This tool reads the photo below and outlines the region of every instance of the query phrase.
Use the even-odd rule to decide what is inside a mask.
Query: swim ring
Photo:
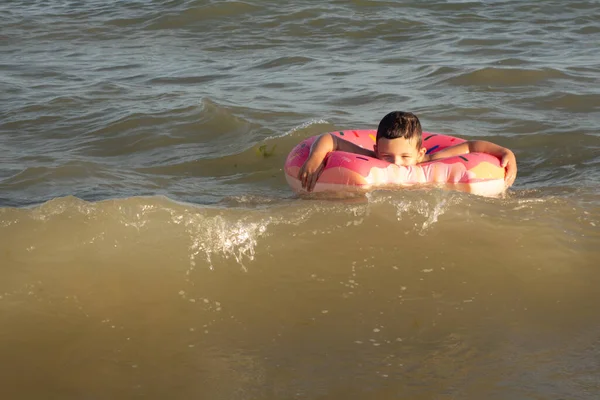
[[[399,166],[378,159],[340,151],[333,151],[325,158],[325,166],[312,192],[366,190],[393,185],[411,186],[416,185],[431,184],[484,196],[495,196],[505,191],[504,176],[505,172],[498,159],[491,155],[480,153],[471,153],[437,160],[412,166]],[[314,136],[304,140],[294,147],[287,157],[284,170],[287,182],[296,193],[305,192],[298,177],[299,170],[309,156],[311,146],[318,136]],[[464,142],[463,139],[437,133],[423,132],[423,143],[429,155],[448,147]],[[376,130],[345,130],[330,133],[339,137],[352,142],[364,148],[373,149],[376,137]]]

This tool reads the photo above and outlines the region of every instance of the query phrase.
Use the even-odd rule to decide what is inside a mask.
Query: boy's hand
[[[505,168],[505,185],[508,189],[514,182],[516,178],[517,174],[517,165],[516,158],[513,152],[509,149],[505,149],[505,151],[501,159],[501,166]]]
[[[334,151],[341,151],[373,157],[375,157],[375,153],[371,150],[365,149],[357,145],[336,136],[330,133],[326,133],[321,135],[312,145],[308,159],[300,169],[298,174],[298,178],[301,182],[302,187],[309,192],[313,190],[319,177],[322,172],[325,165],[324,161],[328,154]]]
[[[298,178],[301,182],[303,188],[310,192],[312,191],[325,165],[324,158],[310,156],[300,169],[298,174]]]

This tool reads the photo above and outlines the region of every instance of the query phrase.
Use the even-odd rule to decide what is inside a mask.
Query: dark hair
[[[395,111],[386,115],[380,122],[378,127],[376,139],[377,141],[382,138],[389,139],[404,138],[408,140],[416,139],[416,145],[417,149],[420,149],[422,144],[422,128],[419,119],[415,114],[409,112]]]

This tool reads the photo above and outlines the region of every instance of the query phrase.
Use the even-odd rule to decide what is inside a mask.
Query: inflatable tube
[[[406,167],[394,165],[385,161],[347,152],[336,151],[329,154],[325,160],[325,166],[312,192],[367,190],[383,186],[396,185],[409,186],[423,184],[432,184],[484,196],[495,196],[505,191],[504,178],[504,170],[495,156],[479,153],[471,153]],[[293,148],[285,161],[285,173],[288,183],[295,192],[300,193],[305,192],[298,177],[299,170],[309,156],[311,146],[318,136],[314,136],[303,141]],[[423,131],[423,143],[429,155],[450,146],[464,142],[465,140],[450,136]],[[377,130],[345,130],[331,133],[365,148],[373,150]]]

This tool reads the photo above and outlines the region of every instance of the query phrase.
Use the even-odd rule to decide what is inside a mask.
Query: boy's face
[[[374,150],[376,157],[385,161],[401,166],[409,166],[417,164],[422,161],[426,152],[426,148],[424,147],[417,149],[416,144],[416,140],[411,139],[399,138],[392,139],[380,138],[374,147]]]

